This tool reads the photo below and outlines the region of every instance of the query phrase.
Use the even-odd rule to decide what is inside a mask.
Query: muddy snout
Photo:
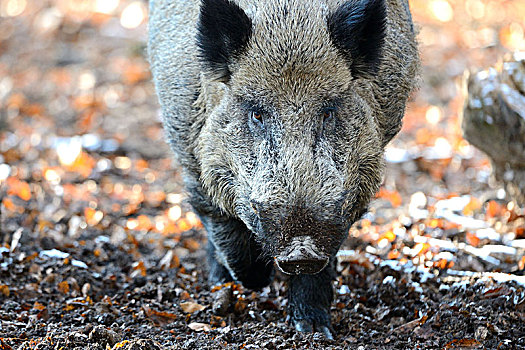
[[[291,275],[304,274],[316,274],[323,270],[329,262],[329,258],[320,252],[311,238],[307,236],[294,237],[287,249],[275,258],[276,265],[283,273]]]

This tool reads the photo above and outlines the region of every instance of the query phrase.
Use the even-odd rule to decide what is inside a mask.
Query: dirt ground
[[[465,69],[491,65],[512,49],[524,48],[525,6],[519,1],[410,1],[419,27],[424,68],[422,86],[408,108],[404,129],[387,151],[388,170],[383,186],[368,214],[350,230],[348,239],[338,255],[339,278],[333,283],[336,297],[331,309],[335,340],[329,341],[319,334],[297,334],[287,323],[286,277],[278,274],[270,287],[255,292],[233,284],[211,292],[206,283],[205,231],[185,201],[180,176],[163,138],[157,102],[144,56],[147,4],[139,1],[43,1],[1,0],[0,5],[0,345],[0,349],[424,349],[525,349],[525,209],[518,207],[490,177],[490,165],[486,158],[461,138],[458,116],[463,102],[460,83]],[[231,304],[226,316],[213,315],[213,298],[220,293],[228,298]]]

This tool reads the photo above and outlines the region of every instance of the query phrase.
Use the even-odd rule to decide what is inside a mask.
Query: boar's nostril
[[[308,259],[310,258],[296,259],[292,260],[285,258],[279,257],[275,259],[277,267],[286,274],[292,275],[305,274],[315,274],[321,272],[325,268],[329,261],[329,258]]]

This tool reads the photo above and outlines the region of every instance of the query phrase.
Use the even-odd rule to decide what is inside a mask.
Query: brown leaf
[[[0,285],[0,293],[7,297],[9,297],[10,293],[10,290],[8,286],[6,285]]]
[[[191,302],[184,302],[180,303],[180,306],[182,310],[186,313],[194,313],[194,312],[203,310],[207,307],[194,302],[189,301]]]
[[[67,281],[63,281],[58,284],[58,290],[64,294],[70,293],[69,292],[70,288],[68,283]]]
[[[247,307],[247,303],[244,298],[239,298],[235,304],[234,307],[235,312],[239,314],[243,312],[246,308]]]
[[[415,328],[422,325],[427,322],[428,317],[429,316],[425,315],[420,318],[416,319],[415,319],[396,328],[395,329],[394,331],[398,332],[403,333],[411,331]]]
[[[145,265],[143,261],[140,261],[133,263],[132,268],[134,270],[132,274],[132,277],[138,276],[139,275],[144,277],[147,273]]]
[[[454,339],[445,345],[444,349],[459,348],[478,348],[481,344],[481,343],[474,339]]]
[[[47,307],[42,304],[38,302],[35,302],[33,306],[34,309],[37,310],[41,311],[45,309],[47,309],[45,308]]]
[[[152,309],[147,306],[143,306],[143,309],[147,317],[151,320],[157,325],[163,325],[168,324],[174,321],[177,317],[175,314],[163,311],[159,311]]]
[[[220,285],[217,285],[212,287],[211,292],[215,292],[221,289],[229,287],[233,287],[234,285],[234,283],[232,282],[228,282]],[[233,289],[235,289],[234,287]]]

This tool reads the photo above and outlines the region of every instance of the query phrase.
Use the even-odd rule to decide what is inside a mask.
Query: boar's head
[[[216,205],[227,214],[241,219],[261,243],[265,253],[276,258],[279,269],[290,274],[319,272],[335,253],[346,236],[350,225],[364,213],[371,198],[378,189],[382,178],[384,135],[377,122],[377,115],[382,112],[374,97],[372,78],[379,72],[385,28],[386,12],[384,1],[372,0],[334,1],[333,5],[320,1],[291,0],[283,1],[250,1],[203,0],[200,17],[198,40],[205,71],[201,80],[203,92],[198,101],[206,118],[197,144],[203,186]]]

